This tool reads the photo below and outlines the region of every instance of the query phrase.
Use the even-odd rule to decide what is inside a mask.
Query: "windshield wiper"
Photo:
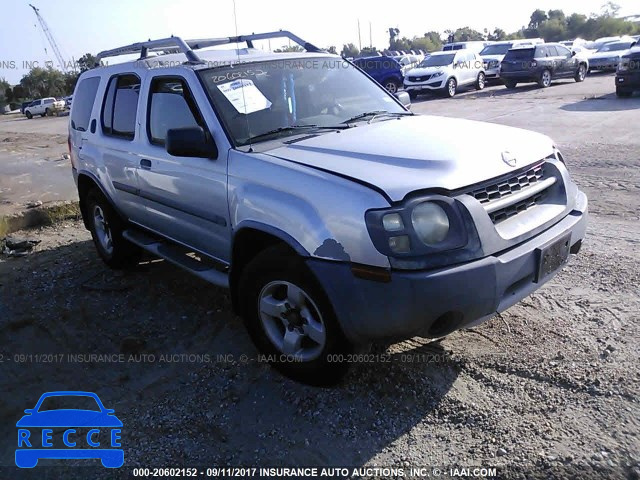
[[[413,112],[389,112],[385,110],[378,110],[376,111],[365,112],[358,115],[352,117],[342,122],[343,124],[347,124],[370,116],[373,117],[385,115],[384,116],[390,115],[391,116],[398,116],[413,115]]]
[[[305,130],[309,129],[313,130],[317,130],[321,129],[326,130],[332,130],[343,129],[348,128],[348,125],[326,126],[321,126],[314,124],[306,124],[304,125],[296,125],[280,127],[257,135],[250,137],[249,141],[255,141],[268,136],[274,135],[285,132],[290,132],[300,130]]]

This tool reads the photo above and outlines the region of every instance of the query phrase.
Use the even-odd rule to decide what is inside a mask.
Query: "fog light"
[[[390,232],[395,231],[404,230],[404,225],[401,216],[397,213],[391,213],[393,214],[388,214],[383,217],[383,226],[385,230]]]
[[[389,246],[391,250],[395,253],[410,253],[410,241],[408,236],[404,235],[403,236],[389,237]]]

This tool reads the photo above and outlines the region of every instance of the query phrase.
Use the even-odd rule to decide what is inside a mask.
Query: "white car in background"
[[[514,48],[520,45],[526,45],[528,46],[540,43],[544,43],[544,39],[539,38],[529,39],[494,42],[484,47],[479,54],[482,59],[484,64],[485,76],[487,80],[494,80],[499,78],[500,64],[509,49]]]
[[[478,90],[482,90],[485,86],[485,78],[484,65],[481,57],[473,51],[468,49],[463,50],[434,52],[416,67],[405,74],[404,88],[413,100],[421,93],[430,92],[441,92],[447,97],[453,97],[459,89],[467,87],[474,87]]]
[[[635,44],[635,40],[630,37],[628,39],[607,43],[601,46],[598,51],[588,56],[589,64],[589,71],[597,70],[602,71],[615,71],[622,56],[628,52]]]
[[[64,109],[66,103],[62,100],[57,100],[53,97],[50,97],[41,99],[35,100],[25,108],[24,112],[25,116],[29,119],[36,115],[40,115],[44,117]]]

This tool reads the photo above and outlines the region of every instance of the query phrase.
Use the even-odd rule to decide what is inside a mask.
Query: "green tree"
[[[487,35],[487,40],[492,41],[502,41],[507,39],[507,35],[505,31],[503,29],[499,28],[495,28],[493,32]]]
[[[283,46],[279,49],[275,49],[274,52],[277,53],[284,53],[297,52],[301,52],[305,50],[300,46],[298,45],[291,45],[289,46]]]
[[[377,48],[373,47],[364,47],[360,52],[360,56],[372,56],[377,54],[378,52]]]
[[[548,19],[547,15],[544,11],[540,9],[536,9],[532,14],[530,18],[529,25],[529,29],[537,29],[541,23],[542,23]]]
[[[394,47],[394,43],[396,39],[399,35],[400,31],[398,28],[391,27],[388,29],[390,41],[389,39],[389,45],[391,50],[395,50],[398,49]]]
[[[620,9],[621,8],[619,5],[612,1],[607,1],[601,8],[603,18],[604,17],[617,17]]]
[[[412,49],[424,50],[428,52],[439,51],[442,47],[442,41],[439,32],[430,31],[432,32],[427,32],[421,37],[414,37],[411,42]]]
[[[406,51],[411,50],[411,40],[410,40],[405,37],[401,38],[403,39],[398,38],[394,38],[396,39],[390,41],[390,50]]]
[[[358,48],[352,43],[351,43],[343,45],[341,53],[342,56],[348,58],[354,58],[358,56],[360,52]]]
[[[579,37],[584,34],[584,27],[587,20],[586,16],[582,14],[572,13],[567,19],[567,33],[569,39],[574,39]]]
[[[95,67],[97,59],[95,56],[90,53],[86,53],[76,61],[76,65],[81,74],[86,71]]]
[[[10,84],[4,78],[0,78],[0,108],[3,108],[5,104],[11,101],[12,93],[11,95],[7,95],[11,89]]]
[[[560,9],[552,9],[548,11],[548,19],[551,20],[555,19],[563,23],[567,21],[566,20],[565,13]]]
[[[51,67],[45,68],[35,67],[26,75],[21,79],[20,84],[28,96],[32,98],[55,97],[62,96],[66,94],[65,78],[62,72]]]
[[[467,26],[462,28],[459,28],[453,33],[455,42],[475,41],[479,41],[484,40],[484,34],[471,28]]]
[[[337,50],[335,46],[331,46],[326,49],[328,53],[335,54],[337,54]]]

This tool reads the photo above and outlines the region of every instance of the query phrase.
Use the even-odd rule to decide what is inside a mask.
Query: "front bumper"
[[[413,91],[434,90],[438,90],[444,88],[446,84],[447,77],[443,75],[434,80],[430,80],[426,82],[417,82],[407,83],[405,80],[404,87],[405,91]]]
[[[345,335],[354,342],[359,343],[378,340],[401,340],[415,336],[440,337],[459,329],[477,325],[510,307],[533,292],[555,275],[559,269],[536,282],[541,248],[567,236],[572,250],[576,253],[585,235],[588,212],[586,195],[579,191],[574,210],[552,227],[533,238],[504,252],[466,263],[429,271],[391,271],[391,282],[383,283],[354,277],[348,264],[309,259],[307,263],[326,291]]]
[[[496,79],[500,78],[500,66],[496,66],[498,67],[489,68],[485,68],[485,78],[488,79]]]

